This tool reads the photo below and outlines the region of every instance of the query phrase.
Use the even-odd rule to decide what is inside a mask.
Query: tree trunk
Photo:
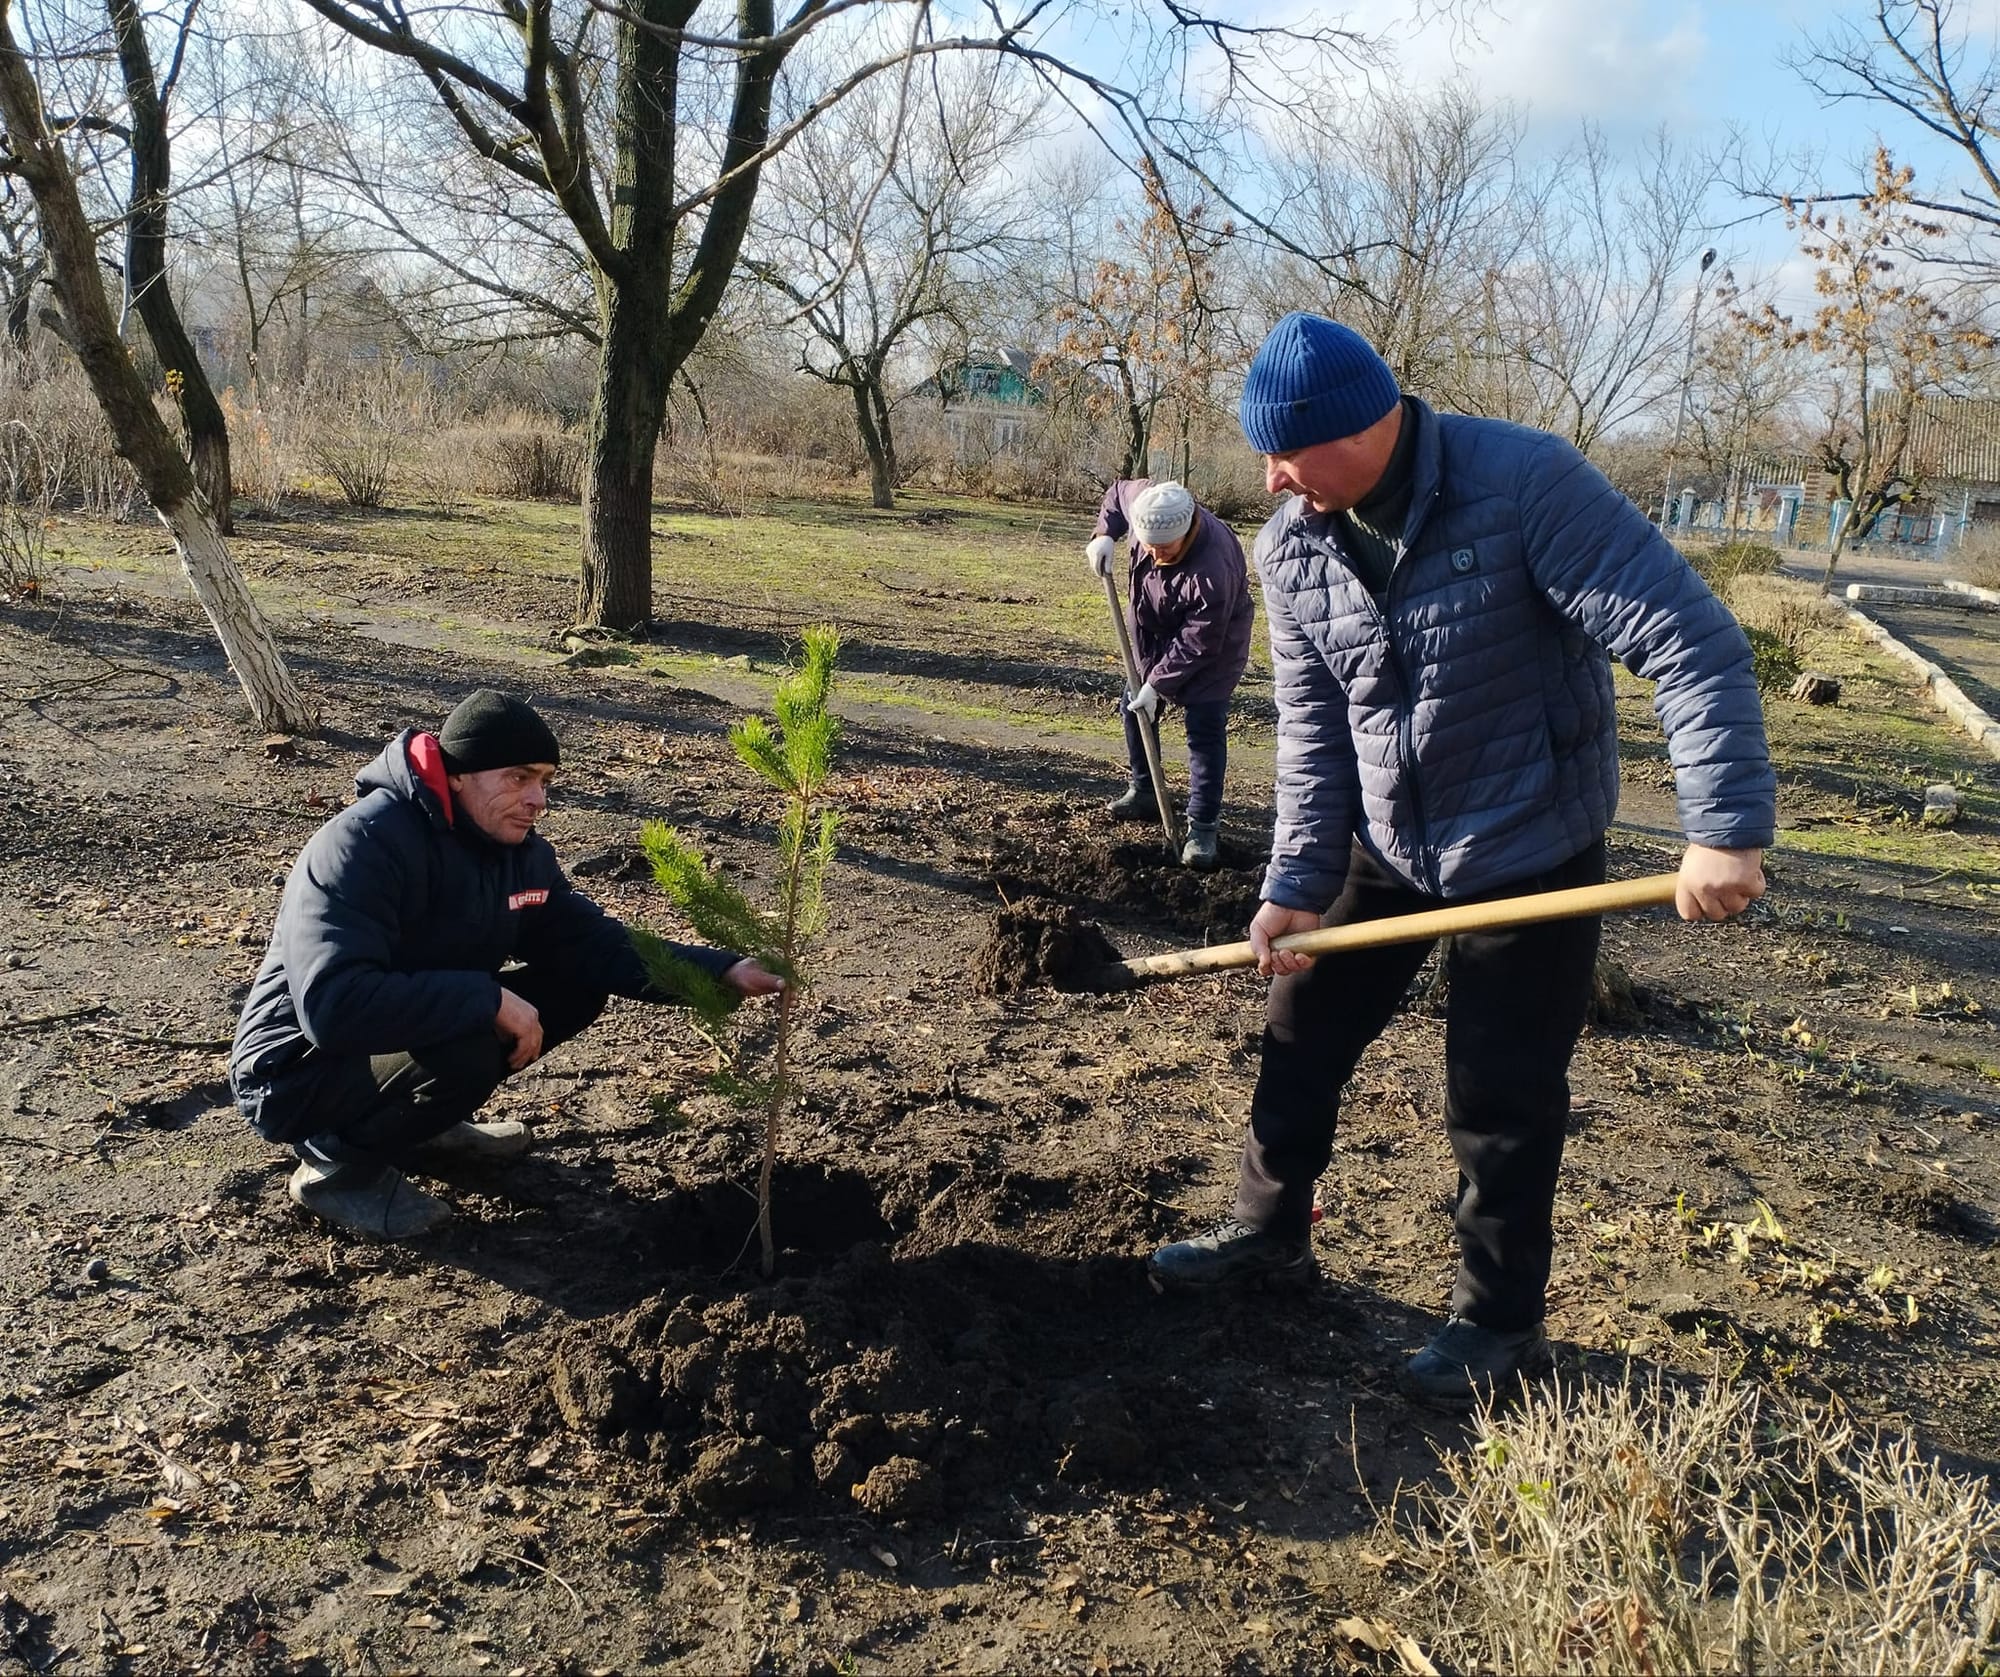
[[[874,408],[877,432],[881,440],[886,472],[892,494],[900,485],[900,469],[890,410],[879,366],[870,377],[870,397]]]
[[[34,288],[41,278],[41,263],[37,261],[26,265],[19,278],[17,289],[9,296],[6,314],[6,331],[8,339],[16,348],[24,350],[29,347],[29,330],[32,311]]]
[[[155,502],[158,515],[174,537],[185,576],[211,622],[260,724],[274,731],[303,734],[316,728],[316,718],[293,682],[279,650],[238,568],[229,559],[219,526],[199,492],[170,506]]]
[[[583,511],[584,544],[577,610],[578,623],[629,631],[644,627],[652,612],[651,519],[654,458],[665,412],[667,381],[662,313],[652,295],[623,296],[625,288],[608,279],[599,282],[606,301],[595,392],[588,426]]]
[[[134,0],[106,0],[115,33],[131,119],[131,187],[127,234],[126,281],[160,363],[166,370],[186,428],[194,474],[221,534],[231,533],[233,489],[226,419],[175,304],[168,281],[166,259],[171,157],[166,113],[160,100],[143,24]]]
[[[46,261],[77,352],[121,454],[129,461],[159,515],[174,537],[186,573],[227,654],[258,724],[273,731],[310,732],[317,720],[290,676],[274,637],[233,564],[187,464],[120,341],[97,269],[96,249],[67,159],[46,130],[39,93],[12,33],[8,0],[0,0],[0,108],[15,166],[36,201]]]
[[[855,409],[857,431],[870,465],[871,504],[878,509],[892,509],[895,504],[894,466],[888,438],[879,426],[870,390],[860,374],[848,385]]]

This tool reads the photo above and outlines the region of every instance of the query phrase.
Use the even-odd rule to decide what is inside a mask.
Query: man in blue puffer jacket
[[[1269,626],[1279,718],[1274,845],[1250,939],[1272,984],[1261,1065],[1231,1218],[1210,1234],[1161,1248],[1149,1263],[1162,1287],[1310,1278],[1312,1188],[1330,1157],[1341,1089],[1367,1045],[1388,1023],[1430,946],[1415,943],[1314,961],[1270,946],[1292,931],[1602,881],[1619,780],[1610,653],[1654,685],[1687,839],[1676,903],[1685,920],[1724,920],[1763,894],[1762,853],[1775,833],[1775,792],[1748,643],[1733,617],[1647,519],[1571,446],[1546,432],[1440,413],[1400,393],[1390,369],[1360,336],[1324,317],[1292,313],[1274,327],[1251,366],[1238,414],[1274,494],[1290,492],[1255,543]],[[1592,917],[1451,940],[1445,1121],[1461,1176],[1455,1216],[1461,1259],[1447,1326],[1409,1363],[1405,1382],[1419,1394],[1451,1402],[1550,1366],[1544,1321],[1554,1197],[1568,1111],[1567,1069],[1591,993],[1600,922]]]
[[[548,842],[534,831],[558,763],[558,743],[542,717],[521,700],[484,688],[457,705],[437,734],[405,729],[357,778],[358,799],[315,833],[290,872],[266,955],[247,997],[231,1055],[230,1080],[240,1108],[265,1140],[292,1146],[300,1159],[288,1186],[294,1203],[347,1231],[392,1240],[426,1232],[450,1215],[443,1202],[409,1184],[398,1166],[423,1160],[514,1157],[530,1144],[525,1125],[470,1121],[505,1077],[594,1022],[612,993],[662,1003],[624,927],[571,887]],[[667,946],[744,996],[774,994],[782,982],[755,962],[721,949]]]

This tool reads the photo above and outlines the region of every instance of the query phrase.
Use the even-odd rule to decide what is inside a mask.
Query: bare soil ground
[[[1260,984],[1237,975],[1110,995],[976,991],[969,978],[1008,902],[1069,903],[1129,952],[1238,935],[1255,891],[1268,789],[1233,782],[1225,870],[1202,882],[1161,866],[1154,839],[1103,824],[1104,764],[1050,747],[977,745],[931,718],[850,725],[838,789],[843,841],[776,1196],[779,1275],[754,1271],[754,1135],[702,1093],[703,1049],[675,1016],[629,1004],[504,1089],[496,1107],[537,1127],[539,1150],[505,1171],[447,1181],[456,1221],[408,1249],[332,1240],[283,1200],[287,1158],[257,1142],[227,1104],[222,1055],[291,857],[387,735],[485,681],[525,687],[556,719],[567,759],[550,835],[584,886],[620,915],[672,928],[634,850],[642,819],[674,821],[752,877],[767,863],[771,810],[726,748],[730,703],[656,677],[508,664],[314,625],[287,648],[328,709],[325,736],[267,755],[191,606],[85,589],[62,605],[0,612],[0,1302],[0,1670],[1318,1671],[1375,1668],[1341,1621],[1388,1608],[1375,1507],[1463,1439],[1463,1423],[1397,1396],[1396,1364],[1434,1329],[1451,1268],[1450,1165],[1438,1120],[1443,1023],[1416,997],[1358,1074],[1323,1197],[1318,1288],[1210,1306],[1152,1295],[1141,1257],[1226,1206],[1260,1033]],[[1953,744],[1906,691],[1854,682],[1863,736],[1787,746],[1784,809],[1802,845],[1773,857],[1770,901],[1726,928],[1629,915],[1608,927],[1607,950],[1632,983],[1579,1052],[1551,1326],[1573,1377],[1722,1371],[1835,1396],[1983,1472],[2000,1462],[2000,1095],[1992,764]],[[1672,865],[1656,743],[1635,720],[1628,821],[1613,834],[1617,873]],[[1977,794],[1941,862],[1904,818],[1940,772]],[[491,578],[455,585],[499,617],[516,605]],[[292,551],[312,587],[350,580]]]

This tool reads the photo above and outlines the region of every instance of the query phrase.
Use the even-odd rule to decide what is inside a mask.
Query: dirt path
[[[700,1046],[674,1018],[631,1005],[506,1088],[498,1109],[537,1127],[539,1151],[506,1173],[447,1182],[456,1221],[407,1251],[333,1242],[282,1202],[286,1163],[228,1109],[220,1056],[291,857],[385,735],[510,666],[323,629],[289,650],[330,707],[328,738],[267,758],[193,612],[175,603],[80,599],[60,624],[0,616],[0,1194],[0,1659],[22,1669],[907,1671],[1367,1669],[1339,1623],[1394,1599],[1372,1544],[1374,1505],[1462,1437],[1460,1422],[1409,1408],[1392,1384],[1399,1357],[1434,1329],[1450,1269],[1450,1163],[1437,1119],[1443,1024],[1413,1003],[1357,1074],[1324,1195],[1319,1289],[1211,1309],[1150,1294],[1141,1256],[1225,1205],[1260,1032],[1260,988],[1241,975],[1112,996],[974,996],[963,978],[1005,894],[1073,902],[1129,950],[1234,934],[1254,894],[1264,816],[1247,794],[1230,808],[1231,868],[1197,883],[1099,824],[1100,765],[1037,741],[977,743],[858,715],[842,759],[842,849],[777,1201],[782,1273],[768,1284],[740,1268],[755,1140],[703,1092]],[[1993,891],[1909,867],[1791,854],[1770,906],[1727,928],[1627,916],[1606,937],[1638,992],[1580,1051],[1551,1326],[1572,1376],[1729,1371],[1841,1397],[1980,1467],[2000,1464],[2000,1084]],[[751,876],[767,863],[769,810],[726,750],[727,702],[585,669],[536,677],[567,748],[553,841],[607,907],[672,928],[631,852],[642,819],[677,821]],[[1619,841],[1618,872],[1656,869],[1659,840]],[[1669,827],[1662,791],[1628,798],[1629,820]]]

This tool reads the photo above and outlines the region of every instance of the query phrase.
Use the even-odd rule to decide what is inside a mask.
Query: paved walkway
[[[2000,717],[2000,613],[1955,608],[1893,605],[1868,600],[1858,608],[1898,640],[1942,668],[1972,702],[1992,717]],[[1865,551],[1843,556],[1835,574],[1835,597],[1846,606],[1845,587],[1853,583],[1939,588],[1958,573],[1951,559],[1925,560],[1881,555]],[[1823,571],[1824,555],[1803,551],[1787,554],[1778,568],[1784,574],[1817,583]]]

